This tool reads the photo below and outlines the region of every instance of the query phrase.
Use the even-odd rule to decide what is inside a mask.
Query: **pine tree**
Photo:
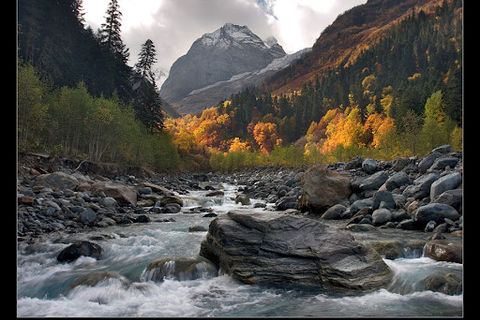
[[[101,25],[101,29],[99,31],[99,40],[106,52],[105,55],[107,58],[104,67],[107,71],[107,75],[103,80],[108,88],[115,88],[112,94],[116,90],[119,97],[122,101],[129,101],[132,96],[132,90],[130,81],[132,68],[127,65],[129,56],[129,52],[122,40],[120,35],[121,19],[122,14],[119,9],[118,0],[111,0],[108,6],[105,18],[106,22]],[[113,60],[108,56],[113,54]]]
[[[143,122],[146,127],[152,132],[154,128],[161,129],[163,126],[163,115],[161,107],[162,103],[161,99],[159,95],[155,80],[155,75],[152,69],[153,65],[156,61],[156,51],[153,42],[149,39],[143,44],[139,56],[139,60],[135,65],[135,72],[133,90],[134,90],[133,105],[138,119]]]
[[[106,18],[106,22],[101,25],[100,34],[100,40],[107,48],[111,52],[118,55],[123,61],[125,64],[128,60],[129,54],[128,50],[125,46],[121,38],[121,18],[122,14],[119,9],[118,0],[111,0],[108,7],[105,18]]]
[[[135,65],[135,71],[152,83],[156,87],[154,74],[152,70],[153,64],[157,62],[156,56],[156,52],[155,47],[151,39],[147,39],[143,45],[141,51],[139,55],[139,61]]]

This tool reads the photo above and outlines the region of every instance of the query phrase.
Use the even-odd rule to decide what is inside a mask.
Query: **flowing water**
[[[207,227],[214,218],[201,217],[203,214],[187,214],[190,208],[201,206],[212,208],[215,213],[222,214],[241,206],[233,201],[237,187],[232,185],[224,185],[224,197],[204,197],[207,192],[195,191],[183,197],[185,204],[181,213],[164,215],[158,214],[159,218],[175,218],[174,222],[156,222],[121,225],[74,234],[51,234],[45,241],[32,245],[19,243],[17,263],[17,315],[23,317],[216,317],[258,317],[281,316],[308,317],[374,317],[463,316],[463,295],[450,295],[426,290],[418,291],[415,286],[427,276],[439,272],[455,274],[462,278],[462,264],[436,261],[418,254],[411,257],[392,260],[384,259],[395,274],[391,287],[366,294],[343,296],[336,294],[293,287],[283,288],[243,284],[226,275],[181,281],[168,278],[161,282],[150,281],[145,270],[150,262],[158,258],[197,257],[206,232],[189,232],[188,228],[195,225]],[[73,240],[89,239],[99,244],[103,249],[103,257],[99,261],[89,257],[81,257],[72,263],[58,263],[55,256]],[[106,271],[122,275],[118,278],[109,278],[94,285],[71,285],[76,281],[89,274]],[[253,208],[254,203],[262,201],[252,200],[252,205],[242,207]]]

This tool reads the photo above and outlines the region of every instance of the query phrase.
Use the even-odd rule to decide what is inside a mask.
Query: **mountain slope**
[[[160,94],[162,98],[169,102],[181,112],[194,112],[206,106],[197,105],[187,108],[180,108],[179,101],[186,97],[194,90],[203,88],[221,81],[227,81],[236,75],[264,68],[275,59],[285,56],[284,50],[274,41],[269,40],[268,45],[246,27],[228,23],[214,32],[205,34],[194,42],[186,55],[179,58],[172,66],[168,77],[161,87]],[[215,105],[219,100],[215,97],[210,104]]]
[[[363,51],[371,47],[387,36],[390,28],[409,16],[422,10],[426,13],[431,13],[443,0],[369,0],[366,4],[355,7],[338,16],[336,20],[324,30],[313,46],[311,52],[295,63],[265,79],[264,88],[278,94],[300,89],[305,82],[314,80],[316,75],[322,76],[325,71],[341,66],[346,67],[353,63]]]
[[[234,75],[230,79],[218,81],[205,87],[193,90],[184,98],[177,102],[178,108],[179,111],[188,113],[198,111],[200,107],[201,109],[215,105],[220,101],[229,98],[231,94],[239,92],[249,86],[254,86],[258,84],[266,77],[287,66],[311,50],[311,48],[306,48],[295,53],[286,55],[282,57],[275,59],[269,64],[263,68],[258,70],[249,71]]]

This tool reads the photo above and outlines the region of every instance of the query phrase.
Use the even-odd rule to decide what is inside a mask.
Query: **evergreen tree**
[[[157,62],[156,56],[156,52],[155,47],[151,39],[147,39],[143,45],[141,51],[139,55],[139,61],[135,65],[135,71],[145,78],[149,81],[156,87],[154,74],[152,70],[153,64]]]
[[[100,40],[107,48],[111,52],[118,55],[125,63],[128,61],[129,54],[128,50],[125,46],[121,38],[121,18],[122,14],[119,9],[118,0],[111,0],[108,7],[105,18],[106,18],[106,22],[101,25],[100,34]]]
[[[129,56],[129,51],[126,47],[121,38],[121,18],[122,14],[119,9],[118,0],[111,0],[105,15],[106,22],[101,25],[101,29],[99,31],[99,39],[104,48],[107,52],[113,55],[113,59],[108,59],[105,63],[104,68],[109,71],[107,76],[104,80],[108,86],[115,88],[120,99],[124,101],[130,101],[132,94],[130,79],[132,70],[127,64]]]
[[[152,69],[153,65],[156,61],[156,51],[153,42],[149,39],[143,44],[139,56],[139,60],[135,65],[135,72],[133,89],[134,95],[132,103],[137,117],[152,133],[154,128],[161,129],[163,126],[163,113],[161,108],[162,102],[158,92],[155,80],[155,75]]]

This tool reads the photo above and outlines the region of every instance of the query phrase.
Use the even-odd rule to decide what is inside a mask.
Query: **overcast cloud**
[[[133,66],[136,62],[142,44],[149,38],[153,41],[156,49],[158,62],[155,68],[158,77],[162,71],[167,76],[172,64],[181,56],[187,53],[192,43],[204,34],[212,32],[228,22],[240,25],[246,25],[256,34],[263,39],[273,35],[288,54],[307,47],[311,47],[324,29],[333,22],[338,15],[355,6],[365,3],[367,0],[119,0],[120,11],[122,12],[122,39],[130,51],[130,59],[129,64]],[[109,0],[83,0],[86,23],[96,30],[103,23]],[[159,78],[157,83],[160,88],[166,76]]]

